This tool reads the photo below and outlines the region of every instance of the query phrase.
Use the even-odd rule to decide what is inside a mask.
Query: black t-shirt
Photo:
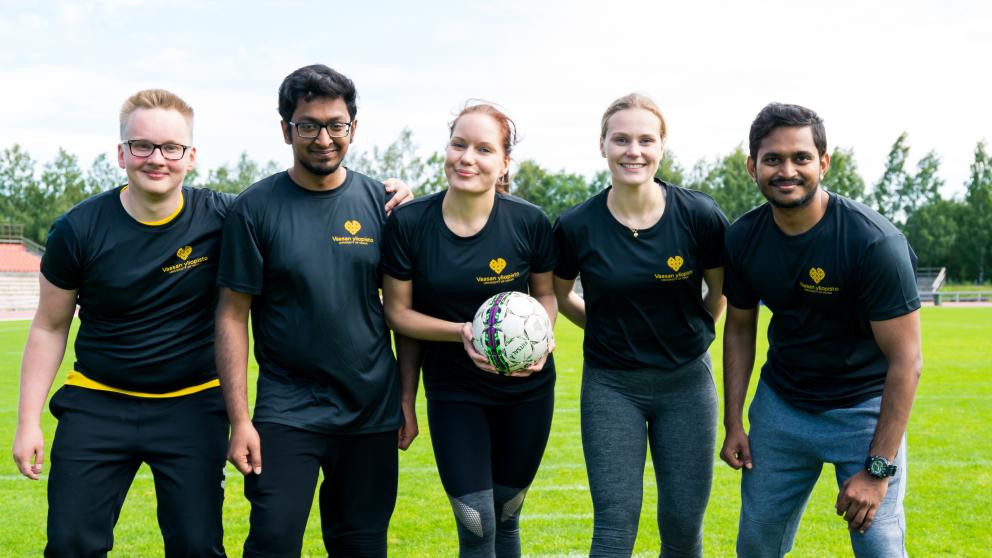
[[[216,295],[215,283],[223,221],[232,197],[209,190],[182,188],[183,207],[179,214],[163,225],[144,225],[128,215],[120,201],[121,186],[81,202],[56,220],[49,233],[40,271],[55,287],[77,291],[80,325],[75,341],[76,369],[91,379],[118,389],[162,394],[216,379],[213,344]]]
[[[301,188],[283,171],[253,184],[236,199],[225,225],[218,284],[234,291],[253,295],[251,317],[256,359],[260,367],[254,419],[320,432],[351,434],[381,432],[396,428],[401,424],[398,375],[378,293],[381,232],[386,217],[384,185],[350,169],[343,184],[334,190],[319,192]]]
[[[497,193],[492,211],[485,226],[474,236],[460,238],[444,224],[442,207],[445,191],[413,201],[397,208],[387,223],[383,262],[383,271],[396,279],[412,281],[414,310],[447,321],[470,322],[483,301],[503,291],[528,292],[529,274],[552,271],[555,260],[550,223],[541,209],[518,198]],[[553,388],[555,377],[553,358],[549,357],[543,370],[526,377],[501,376],[479,370],[468,356],[460,342],[423,342],[425,360],[423,364],[425,390],[428,398],[438,400],[495,403],[520,402],[538,398]]]
[[[813,228],[797,236],[786,236],[774,222],[771,208],[767,203],[745,214],[728,229],[726,239],[724,292],[730,305],[743,309],[753,308],[761,301],[774,313],[768,330],[769,350],[760,376],[778,395],[800,409],[815,412],[852,406],[881,394],[889,365],[874,339],[869,321],[886,320],[907,314],[921,307],[915,281],[916,257],[903,235],[887,220],[864,205],[831,193],[825,214]]]
[[[613,217],[606,204],[609,188],[562,214],[555,226],[555,240],[558,250],[558,261],[554,274],[564,279],[580,278],[586,312],[584,359],[595,367],[617,370],[647,368],[673,369],[696,359],[706,351],[715,336],[713,320],[702,300],[703,270],[721,267],[722,237],[729,221],[708,195],[657,181],[667,194],[665,211],[659,221],[650,228],[638,230],[637,236]]]

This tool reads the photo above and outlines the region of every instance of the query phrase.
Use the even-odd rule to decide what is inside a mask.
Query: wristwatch
[[[894,476],[897,470],[896,466],[891,464],[885,457],[879,456],[867,456],[864,467],[869,475],[877,479],[882,479]]]

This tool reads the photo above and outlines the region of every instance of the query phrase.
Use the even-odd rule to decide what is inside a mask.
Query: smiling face
[[[337,173],[352,141],[357,127],[357,120],[352,120],[345,101],[341,98],[315,97],[309,102],[301,98],[298,102],[292,116],[292,122],[297,124],[312,123],[323,125],[334,123],[351,123],[351,131],[347,137],[331,138],[326,128],[321,130],[316,138],[301,138],[294,127],[290,126],[286,121],[281,122],[285,142],[292,146],[294,155],[294,172],[317,177],[324,177]]]
[[[747,164],[749,173],[758,185],[763,196],[774,206],[782,209],[801,208],[807,206],[817,193],[819,185],[829,166],[829,154],[825,153],[820,155],[815,144],[811,126],[781,126],[774,129],[762,139],[758,148],[756,160],[749,157]]]
[[[479,112],[462,114],[455,123],[445,154],[444,169],[449,185],[452,189],[476,193],[483,193],[495,188],[497,181],[509,170],[509,158],[503,148],[503,133],[496,119],[487,114]]]
[[[605,134],[600,143],[601,154],[607,159],[613,186],[637,186],[652,182],[664,152],[664,146],[661,135],[661,121],[654,113],[642,108],[632,108],[619,111],[610,116],[606,126]]]
[[[181,188],[187,172],[194,167],[196,153],[193,147],[189,148],[180,160],[169,160],[164,158],[160,149],[154,149],[151,154],[145,157],[139,157],[132,155],[127,145],[121,142],[118,146],[118,164],[127,174],[129,187],[142,194],[154,196],[167,196]],[[132,112],[122,130],[122,140],[142,140],[157,144],[169,143],[187,145],[192,144],[192,135],[191,122],[177,110],[158,108],[139,108]]]

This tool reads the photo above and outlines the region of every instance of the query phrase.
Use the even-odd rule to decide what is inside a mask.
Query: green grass
[[[972,281],[948,281],[941,287],[941,291],[946,292],[960,291],[965,292],[984,291],[982,292],[992,291],[992,283],[977,284]]]
[[[909,427],[909,483],[906,501],[909,553],[914,556],[987,556],[992,543],[991,450],[980,431],[992,424],[992,345],[987,338],[992,330],[992,308],[923,308],[925,370]],[[541,469],[523,509],[521,528],[526,556],[580,556],[587,552],[592,526],[592,510],[582,458],[579,430],[578,400],[581,365],[581,332],[563,320],[558,325],[558,387],[553,430]],[[399,497],[389,533],[392,557],[455,556],[457,551],[454,521],[436,474],[422,394],[418,407],[421,435],[409,451],[401,454]],[[46,484],[21,478],[9,457],[0,464],[0,556],[40,556],[45,540]],[[792,557],[850,556],[845,523],[831,512],[836,490],[832,468],[827,465],[806,512]],[[142,469],[130,492],[116,531],[115,555],[128,557],[161,556],[161,542],[155,519],[154,493],[148,469]],[[739,474],[718,461],[705,526],[706,556],[733,556],[739,505]],[[28,322],[0,322],[0,414],[0,440],[12,441],[16,419],[18,370]],[[240,475],[229,466],[225,507],[225,544],[230,555],[238,557],[247,529],[248,508]],[[648,461],[639,536],[635,552],[637,556],[658,556],[659,543],[655,520],[656,490]],[[323,556],[318,517],[314,506],[303,549],[306,556]],[[47,444],[51,442],[55,422],[47,413],[43,420]],[[720,338],[712,348],[719,386],[720,382]],[[61,373],[73,363],[69,354]]]

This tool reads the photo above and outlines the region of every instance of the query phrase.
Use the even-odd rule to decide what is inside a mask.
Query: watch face
[[[886,465],[882,460],[878,459],[873,459],[870,464],[869,471],[871,475],[877,477],[881,477],[885,476],[886,470]]]

